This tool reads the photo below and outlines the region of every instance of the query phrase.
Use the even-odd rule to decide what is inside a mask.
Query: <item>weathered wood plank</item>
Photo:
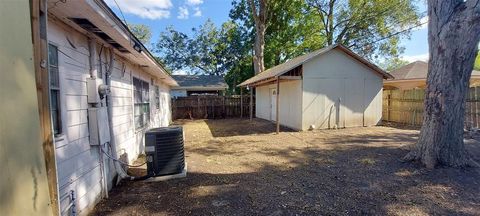
[[[47,69],[46,67],[42,67],[42,63],[46,62],[48,58],[47,40],[46,33],[47,14],[46,1],[44,0],[30,0],[31,6],[32,38],[34,54],[34,61],[36,85],[37,89],[38,107],[39,112],[42,143],[43,151],[45,159],[46,171],[48,183],[50,199],[53,215],[60,215],[59,210],[58,200],[56,163],[55,158],[55,147],[53,141],[53,136],[52,125],[50,115],[49,90],[49,79]]]
[[[416,89],[412,90],[384,90],[383,97],[382,120],[399,123],[415,126],[421,126],[423,122],[423,105],[425,93],[424,89]],[[468,93],[467,98],[465,114],[465,129],[474,128],[478,128],[480,124],[479,112],[480,88],[476,87],[471,87]]]
[[[189,119],[187,118],[202,119],[207,118],[207,119],[230,118],[239,118],[244,117],[244,113],[245,105],[250,103],[250,99],[242,96],[234,95],[232,96],[197,96],[181,97],[172,99],[172,115],[173,119]]]

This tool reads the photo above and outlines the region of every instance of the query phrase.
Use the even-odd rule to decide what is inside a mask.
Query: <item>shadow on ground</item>
[[[308,132],[284,132],[278,135],[258,132],[269,129],[252,128],[253,133],[238,134],[234,132],[235,128],[246,129],[244,124],[236,125],[237,120],[221,120],[222,122],[213,121],[184,123],[188,141],[186,145],[189,170],[187,178],[155,183],[137,182],[125,182],[111,191],[110,198],[102,201],[95,209],[92,215],[256,215],[358,215],[362,214],[377,215],[480,215],[480,169],[462,169],[440,168],[433,170],[426,170],[416,164],[402,162],[398,159],[406,154],[418,135],[418,131],[380,127]],[[469,140],[468,147],[478,160],[480,153],[480,146],[478,142]],[[257,125],[268,125],[261,121],[257,121]],[[207,129],[211,131],[210,137],[205,135]],[[205,130],[198,129],[202,124]]]
[[[269,121],[261,119],[255,119],[251,121],[248,119],[232,119],[210,120],[210,119],[205,121],[209,128],[211,132],[213,137],[225,137],[236,136],[265,134],[276,133],[276,125]],[[293,130],[287,127],[281,126],[280,131],[284,132],[288,131],[292,132]]]

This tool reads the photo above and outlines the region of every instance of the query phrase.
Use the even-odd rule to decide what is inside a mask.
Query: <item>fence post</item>
[[[391,106],[391,93],[389,90],[387,97],[387,121],[390,121],[390,117],[391,113],[390,114]]]
[[[223,96],[222,99],[223,112],[226,119],[227,115],[226,110],[225,100],[225,96]]]
[[[476,122],[475,120],[474,125],[474,127],[477,128],[479,127],[479,123],[478,110],[478,98],[479,94],[478,92],[479,88],[478,87],[474,87],[475,94],[474,103],[475,112],[474,114]]]
[[[250,121],[253,120],[253,88],[254,90],[253,85],[250,90],[250,102],[249,100],[250,107],[249,105],[250,109],[249,111],[250,113]]]
[[[243,118],[243,89],[241,86],[240,91],[240,117]]]
[[[197,96],[197,112],[200,112],[201,111],[200,106],[200,97]],[[194,118],[196,118],[195,116]]]
[[[412,119],[412,126],[415,126],[416,116],[416,112],[415,101],[413,101],[417,99],[416,98],[417,93],[416,95],[417,90],[413,90],[412,105],[413,106],[411,106],[413,110]]]
[[[469,130],[474,127],[475,127],[476,121],[477,121],[475,113],[475,101],[476,97],[475,95],[475,91],[473,88],[469,88],[468,90],[466,102],[465,107],[465,111],[464,127],[468,130]]]

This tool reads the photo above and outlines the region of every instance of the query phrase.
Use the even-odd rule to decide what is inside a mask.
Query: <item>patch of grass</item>
[[[362,164],[365,165],[374,165],[376,163],[375,159],[371,158],[360,158],[362,159],[358,159],[357,161]]]
[[[322,164],[332,165],[336,163],[335,162],[333,159],[327,158],[318,158],[314,160],[317,161],[315,162]]]

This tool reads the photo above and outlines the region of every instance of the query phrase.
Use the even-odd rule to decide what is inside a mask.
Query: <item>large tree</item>
[[[264,59],[265,36],[265,32],[267,28],[269,15],[270,13],[269,8],[271,5],[272,0],[248,0],[248,2],[255,25],[255,43],[254,48],[255,52],[254,59],[254,66],[255,74],[261,73],[265,70]]]
[[[409,35],[411,29],[421,24],[419,20],[420,14],[415,6],[415,1],[407,0],[305,0],[310,7],[314,9],[316,13],[320,18],[321,34],[326,38],[326,45],[331,45],[336,43],[340,43],[352,49],[361,55],[368,58],[373,59],[378,56],[386,58],[398,58],[402,51],[400,44],[400,39]]]
[[[468,156],[463,140],[466,96],[469,88],[469,82],[478,48],[480,37],[480,7],[479,0],[428,0],[428,7],[429,22],[428,27],[429,49],[430,57],[424,108],[424,117],[419,139],[415,147],[404,159],[409,160],[418,160],[427,167],[432,168],[438,165],[461,167],[472,165],[479,166]]]
[[[161,57],[168,68],[174,71],[183,70],[190,74],[194,74],[225,75],[244,55],[245,51],[243,44],[242,33],[234,22],[224,22],[221,27],[217,28],[211,20],[207,20],[204,24],[197,28],[192,29],[192,35],[190,36],[175,30],[171,27],[167,27],[166,31],[162,32],[156,46],[156,51]]]
[[[264,55],[263,56],[265,69],[267,69],[282,63],[287,60],[323,47],[325,43],[324,37],[320,34],[319,17],[310,12],[304,0],[283,0],[281,1],[271,1],[269,5],[269,16],[267,21],[268,27],[265,31]],[[230,14],[230,18],[239,25],[244,33],[244,38],[246,46],[252,49],[254,46],[256,35],[255,23],[253,19],[252,12],[247,0],[235,0]]]

